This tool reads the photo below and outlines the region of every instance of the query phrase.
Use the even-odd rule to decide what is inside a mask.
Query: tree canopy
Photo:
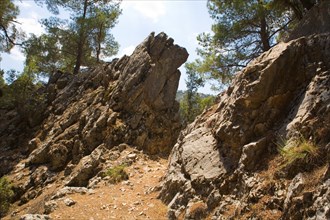
[[[185,65],[187,76],[186,82],[187,90],[183,94],[183,96],[180,101],[180,112],[182,123],[185,127],[189,123],[193,122],[197,116],[201,114],[205,108],[210,107],[214,102],[215,98],[214,96],[198,93],[198,88],[204,86],[205,81],[196,71],[196,63],[188,63]]]
[[[294,20],[300,16],[304,9],[308,9],[302,3],[296,4],[289,0],[253,0],[249,1],[241,0],[208,0],[207,5],[211,17],[215,22],[212,26],[212,33],[203,33],[198,36],[198,40],[200,46],[197,51],[200,58],[195,61],[196,67],[196,71],[203,75],[206,79],[214,79],[219,82],[218,87],[229,82],[235,72],[244,67],[253,59],[271,48],[279,42],[281,36],[285,35],[292,25]]]
[[[61,13],[65,10],[69,12],[71,18],[63,19],[54,16],[40,21],[46,31],[39,36],[32,34],[22,43],[17,43],[19,33],[16,27],[19,23],[16,21],[19,11],[12,0],[1,0],[0,15],[0,52],[9,52],[13,46],[18,45],[22,48],[26,56],[25,66],[22,73],[12,70],[6,71],[0,70],[0,108],[10,109],[15,108],[27,126],[32,126],[41,118],[45,106],[44,85],[39,79],[40,74],[47,75],[59,69],[64,71],[78,73],[81,66],[92,66],[101,61],[104,56],[112,56],[117,52],[119,45],[109,31],[114,27],[121,12],[118,2],[114,2],[110,0],[35,0],[36,3],[42,6],[46,5],[49,10],[55,15]]]
[[[16,26],[17,21],[16,20],[17,15],[19,14],[19,10],[17,6],[10,0],[1,0],[0,15],[0,52],[9,52],[16,43],[16,39],[20,37],[21,33],[18,30]]]
[[[117,53],[119,46],[110,32],[110,29],[114,27],[121,12],[118,2],[114,3],[110,0],[69,0],[41,1],[35,0],[39,4],[46,4],[48,9],[55,14],[59,13],[59,8],[66,10],[71,14],[70,19],[61,19],[57,17],[51,17],[47,19],[43,19],[41,22],[47,32],[39,36],[32,35],[25,43],[26,65],[32,71],[48,74],[56,69],[60,69],[71,72],[78,73],[81,66],[91,66],[100,61],[102,56],[111,56]]]

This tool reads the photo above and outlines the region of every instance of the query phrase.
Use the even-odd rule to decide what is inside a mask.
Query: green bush
[[[284,160],[284,166],[287,166],[292,164],[298,160],[301,160],[305,162],[309,162],[310,161],[318,156],[318,147],[310,140],[305,139],[302,135],[297,136],[299,137],[290,138],[292,139],[282,141],[282,143],[278,144],[278,150],[283,158]]]
[[[8,84],[4,83],[3,78],[0,77],[0,88],[2,92],[2,96],[0,98],[0,108],[7,109],[15,109],[18,113],[22,120],[32,127],[40,122],[45,108],[46,99],[45,95],[43,91],[44,85],[40,82],[36,81],[33,76],[25,73],[21,74],[14,71],[6,71],[9,76],[7,80]]]
[[[190,123],[194,121],[197,116],[201,114],[204,110],[204,109],[209,107],[213,105],[215,101],[215,97],[211,95],[208,95],[196,93],[192,94],[190,98],[189,99],[188,94],[186,91],[183,95],[182,99],[180,101],[180,115],[182,122],[183,125],[185,126]]]
[[[130,178],[125,170],[126,165],[119,165],[117,166],[116,166],[107,170],[104,175],[110,177],[110,182],[113,183],[118,183],[124,180],[128,180]]]
[[[14,194],[13,190],[12,192],[12,187],[10,183],[7,179],[6,177],[1,177],[0,180],[0,217],[5,215],[8,210],[10,205],[10,201],[11,201]]]

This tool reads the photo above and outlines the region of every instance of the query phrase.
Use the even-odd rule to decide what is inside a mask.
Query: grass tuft
[[[126,165],[122,164],[109,169],[104,173],[105,176],[109,176],[110,178],[110,182],[113,183],[118,183],[124,180],[128,180],[129,178],[129,176],[125,170]]]
[[[303,160],[304,162],[308,162],[312,161],[312,159],[317,157],[318,155],[318,148],[314,142],[310,140],[308,140],[301,135],[298,136],[300,137],[295,137],[288,140],[282,140],[282,142],[278,144],[278,150],[281,155],[282,156],[284,161],[284,165],[283,166],[285,167],[292,164],[296,161],[299,160]]]

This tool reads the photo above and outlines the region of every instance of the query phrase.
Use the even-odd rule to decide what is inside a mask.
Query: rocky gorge
[[[167,207],[166,214],[162,212],[155,216],[147,207],[135,215],[129,215],[129,219],[264,219],[330,219],[330,211],[330,29],[329,25],[330,13],[329,1],[324,1],[317,7],[312,9],[288,39],[264,53],[236,75],[231,85],[217,97],[216,103],[207,109],[181,132],[179,105],[175,100],[180,76],[179,67],[188,59],[188,53],[164,33],[156,35],[152,33],[136,48],[132,55],[120,58],[74,75],[58,71],[52,75],[43,89],[46,99],[43,113],[38,121],[29,120],[28,130],[15,109],[1,109],[0,140],[0,176],[6,175],[12,182],[15,194],[12,208],[4,219],[61,219],[61,213],[73,213],[72,218],[81,218],[86,213],[94,214],[95,219],[111,219],[112,214],[95,217],[102,210],[119,209],[112,193],[116,189],[127,201],[121,201],[121,215],[127,215],[143,203],[150,204],[140,198],[144,191],[135,193],[139,201],[130,201],[134,193],[129,194],[134,187],[141,187],[149,181],[159,186],[151,186],[144,190],[145,196],[156,192],[158,197]],[[124,181],[124,186],[114,186],[104,174],[116,165],[125,165],[130,172],[129,178],[137,182]],[[100,205],[99,209],[86,210],[82,198]],[[97,197],[90,197],[105,184],[109,186]],[[79,205],[82,215],[71,211]],[[154,202],[152,207],[158,204],[155,208],[162,211],[161,204]],[[164,160],[168,155],[168,165],[165,170]],[[127,210],[127,202],[135,203]],[[65,204],[65,209],[61,209],[60,202]],[[162,176],[160,185],[156,179]],[[110,199],[103,194],[111,194]],[[80,199],[77,205],[74,199]],[[103,198],[106,205],[100,203]]]

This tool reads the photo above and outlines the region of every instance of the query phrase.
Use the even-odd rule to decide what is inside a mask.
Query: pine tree
[[[81,66],[91,66],[101,61],[101,56],[111,56],[117,53],[119,46],[110,31],[114,26],[121,12],[118,2],[114,3],[110,0],[58,0],[54,1],[36,1],[40,4],[46,4],[48,9],[55,13],[59,13],[61,8],[70,12],[70,20],[53,17],[41,21],[47,32],[39,37],[33,35],[26,43],[25,52],[27,56],[26,66],[33,66],[34,71],[38,71],[46,74],[50,73],[56,69],[72,72],[76,75],[79,71]],[[36,63],[36,66],[31,65]]]
[[[9,52],[12,48],[14,46],[19,43],[15,41],[22,36],[22,33],[18,31],[17,27],[16,26],[17,23],[16,18],[19,13],[19,9],[18,8],[12,1],[13,0],[1,0],[0,7],[0,53],[3,52]]]
[[[289,23],[293,21],[292,13],[284,7],[275,7],[273,1],[261,0],[253,0],[249,1],[241,0],[210,0],[207,4],[211,18],[216,22],[212,26],[212,33],[204,33],[198,36],[199,45],[202,46],[197,51],[201,58],[195,61],[197,67],[196,70],[207,78],[218,80],[220,84],[225,84],[229,82],[235,72],[244,67],[253,59],[271,48],[278,43],[278,38],[279,34],[287,31]]]

